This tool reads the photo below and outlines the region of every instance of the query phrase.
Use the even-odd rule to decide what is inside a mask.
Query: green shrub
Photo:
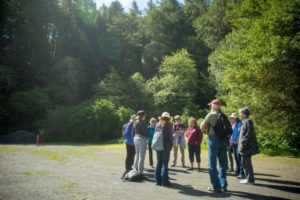
[[[79,105],[67,108],[58,108],[50,112],[46,119],[45,126],[46,133],[45,134],[45,139],[48,141],[58,141],[63,142],[67,141],[72,142],[99,142],[110,139],[119,138],[121,135],[121,130],[123,123],[127,122],[129,118],[134,112],[130,109],[123,107],[117,108],[111,101],[102,99],[96,99],[96,100],[87,102]]]

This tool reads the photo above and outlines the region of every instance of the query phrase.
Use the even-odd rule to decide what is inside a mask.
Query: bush
[[[67,141],[76,142],[99,142],[110,139],[119,138],[121,135],[121,131],[123,123],[127,122],[130,116],[133,112],[132,110],[124,107],[117,108],[111,101],[102,99],[96,99],[96,100],[88,102],[75,106],[68,108],[59,108],[49,113],[47,118],[45,127],[46,131],[45,139],[48,141],[59,141],[63,142]]]

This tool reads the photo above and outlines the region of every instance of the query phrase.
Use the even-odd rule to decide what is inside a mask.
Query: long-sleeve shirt
[[[124,136],[124,139],[125,143],[130,145],[134,145],[134,134],[133,123],[129,123],[123,128],[125,128],[123,138]]]
[[[151,145],[152,143],[153,138],[155,130],[155,126],[154,128],[151,124],[150,127],[149,125],[147,129],[148,131],[147,144]]]
[[[187,133],[187,141],[188,145],[197,145],[202,143],[203,136],[202,132],[199,127],[193,128],[189,127],[191,128],[188,128]]]
[[[241,122],[237,121],[233,124],[232,125],[233,132],[231,138],[231,140],[230,138],[231,143],[237,142],[238,140],[241,126]]]

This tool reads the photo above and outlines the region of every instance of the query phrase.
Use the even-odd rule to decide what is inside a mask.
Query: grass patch
[[[0,153],[12,153],[19,152],[20,150],[20,146],[16,145],[0,145]]]
[[[72,189],[78,187],[78,184],[67,180],[64,180],[63,184],[63,188],[66,189]]]
[[[21,173],[24,175],[29,176],[44,176],[48,175],[48,172],[40,170],[32,170],[30,171]]]
[[[51,160],[60,161],[64,161],[68,160],[68,157],[64,155],[60,154],[57,153],[44,148],[42,149],[36,149],[38,150],[31,152],[35,155],[42,156],[40,157],[46,158]]]

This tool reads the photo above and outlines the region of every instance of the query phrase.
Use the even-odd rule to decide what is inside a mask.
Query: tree
[[[170,56],[166,56],[163,61],[159,68],[159,72],[157,76],[148,81],[148,90],[152,93],[154,98],[154,102],[160,110],[160,111],[167,110],[172,113],[179,112],[188,102],[192,102],[193,100],[197,84],[197,72],[195,62],[190,58],[190,54],[184,49],[177,52]]]
[[[241,3],[234,5],[230,16],[235,27],[235,31],[231,32],[210,57],[210,69],[211,75],[215,78],[215,82],[219,97],[225,100],[228,107],[227,111],[235,111],[238,107],[249,106],[253,114],[253,118],[256,122],[260,143],[265,150],[282,151],[299,149],[299,127],[296,122],[299,121],[299,98],[297,94],[299,91],[299,68],[297,67],[299,54],[299,38],[295,26],[297,19],[297,13],[299,13],[299,2],[293,1],[274,0],[264,1],[254,1],[246,0]]]

